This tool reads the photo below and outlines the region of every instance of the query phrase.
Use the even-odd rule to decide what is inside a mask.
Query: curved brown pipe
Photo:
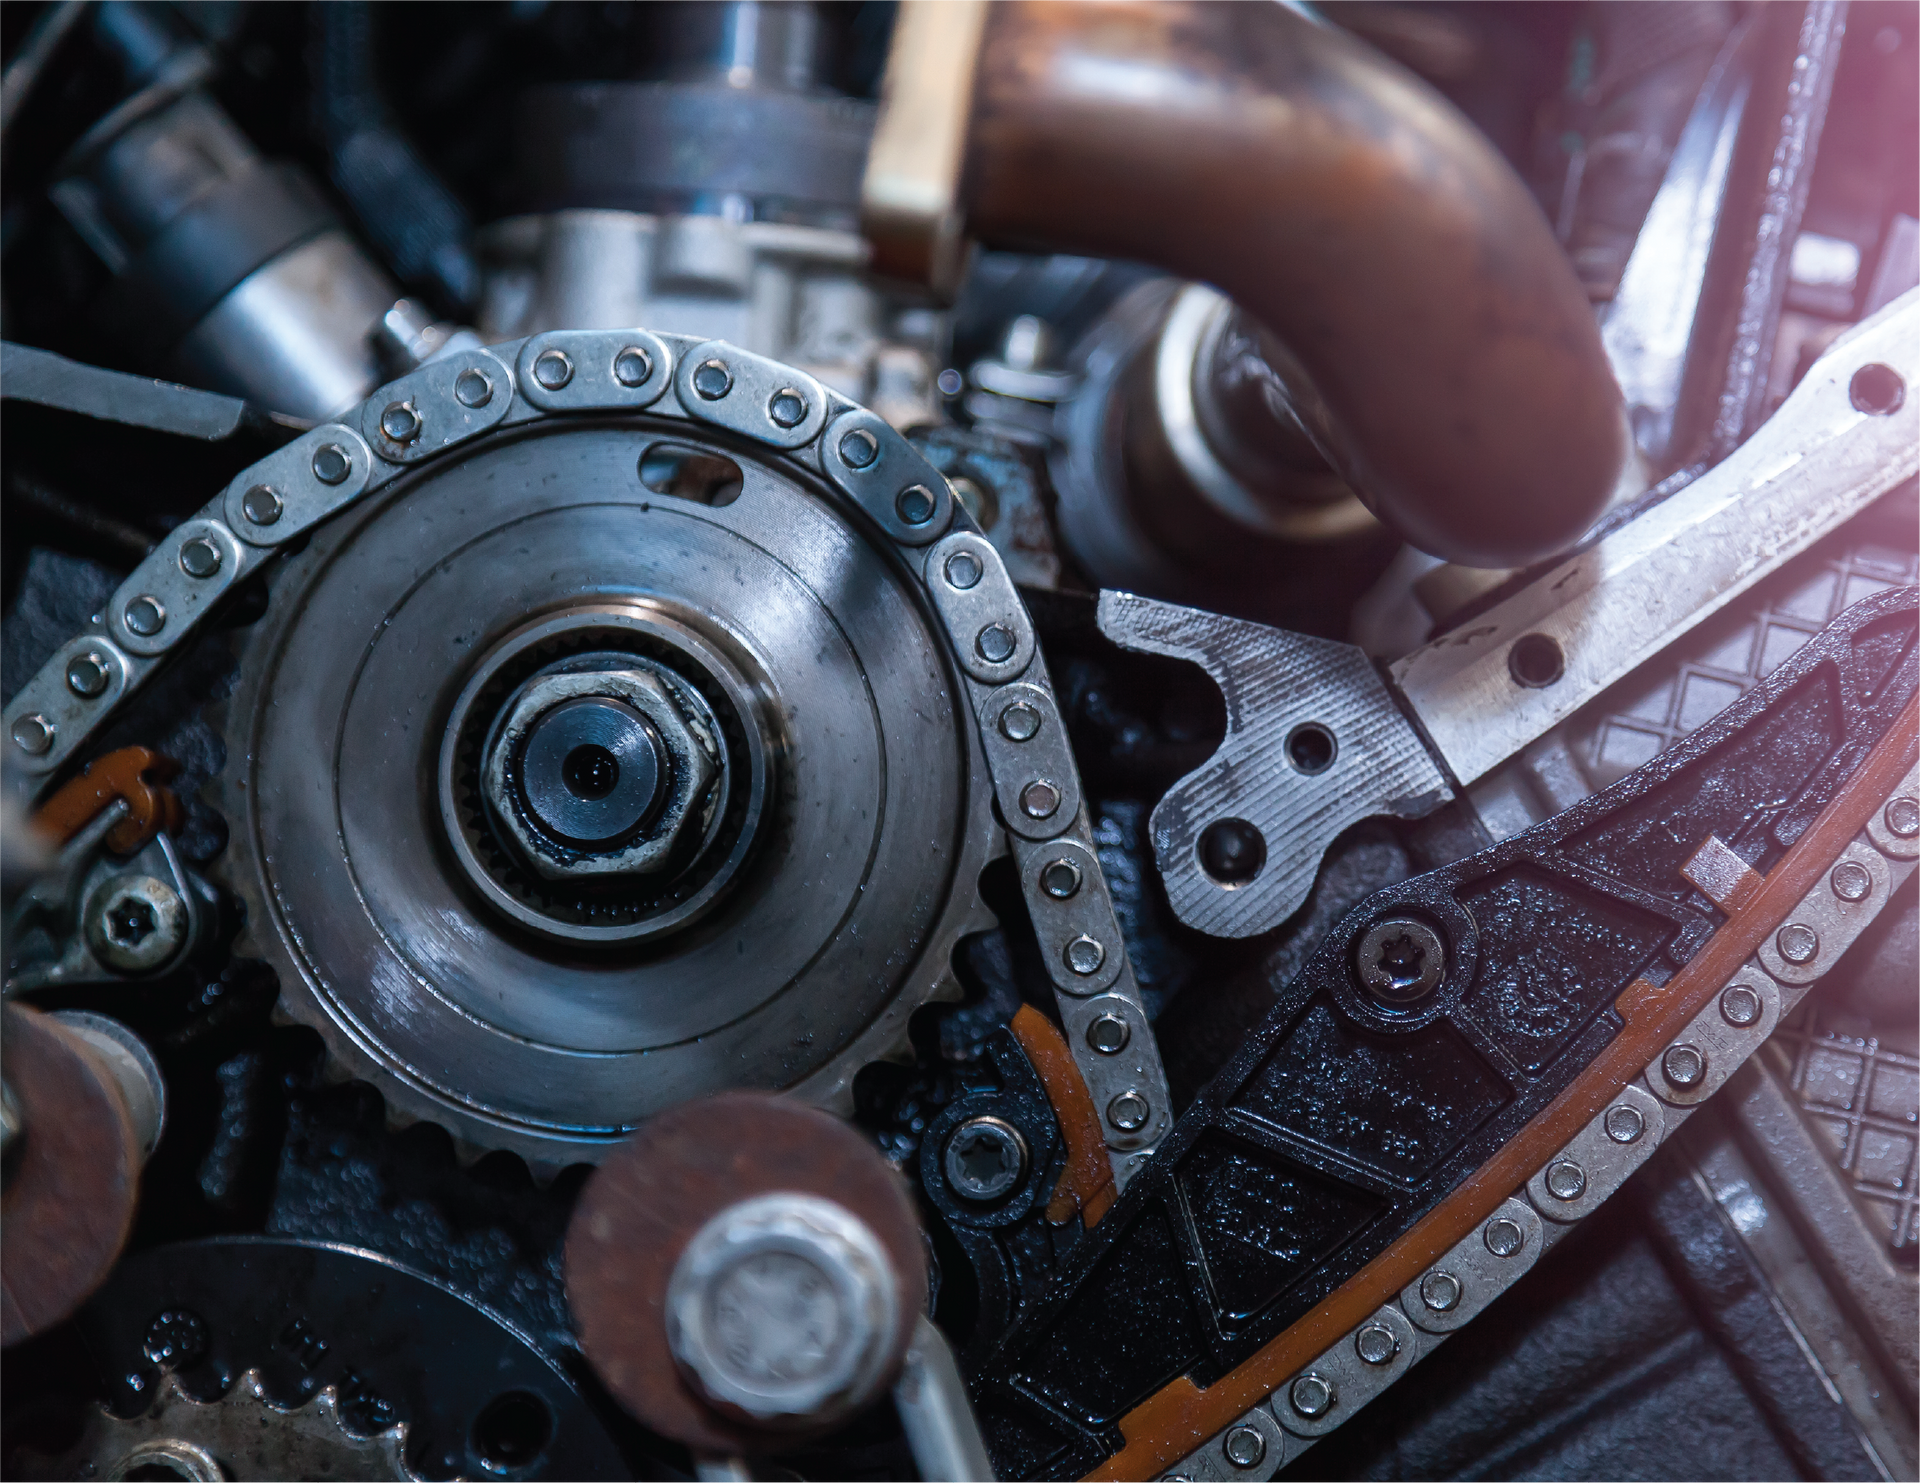
[[[1426,84],[1350,37],[1270,3],[1049,3],[1019,0],[990,8],[978,68],[960,194],[968,231],[985,242],[1143,261],[1215,285],[1275,332],[1331,413],[1315,440],[1364,500],[1417,546],[1459,563],[1516,566],[1564,549],[1597,518],[1629,452],[1623,406],[1586,298],[1532,196],[1487,140]]]

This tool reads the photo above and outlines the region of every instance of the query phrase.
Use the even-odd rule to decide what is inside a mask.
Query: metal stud
[[[454,395],[461,405],[470,409],[480,409],[492,401],[493,389],[491,379],[478,370],[469,369],[462,372],[455,382]]]
[[[691,383],[697,395],[707,401],[716,401],[724,398],[732,390],[733,378],[725,362],[718,359],[711,359],[704,362],[693,371]]]
[[[1009,627],[1001,623],[991,623],[982,628],[976,638],[976,649],[982,658],[991,663],[1002,663],[1012,657],[1017,647],[1017,638]]]
[[[408,402],[399,401],[390,404],[383,410],[379,424],[382,434],[391,441],[402,444],[411,443],[419,437],[423,424],[417,409]]]
[[[1669,1047],[1662,1057],[1661,1066],[1662,1074],[1669,1084],[1678,1089],[1688,1089],[1698,1085],[1704,1080],[1707,1068],[1707,1057],[1705,1052],[1695,1045],[1682,1043]]]
[[[949,557],[944,566],[945,578],[950,585],[959,590],[968,590],[977,585],[983,574],[983,567],[977,556],[968,551],[960,551]]]
[[[1319,1375],[1310,1373],[1295,1380],[1289,1390],[1289,1401],[1293,1409],[1303,1417],[1315,1419],[1328,1413],[1337,1402],[1337,1393],[1332,1381]]]
[[[194,579],[207,579],[217,574],[222,564],[221,550],[213,541],[203,535],[188,540],[182,545],[179,556],[179,563],[183,572]]]
[[[1629,1145],[1638,1141],[1645,1134],[1645,1117],[1638,1108],[1628,1105],[1616,1105],[1608,1110],[1603,1120],[1603,1126],[1606,1136],[1616,1144]]]
[[[1037,780],[1027,784],[1021,791],[1020,800],[1022,811],[1029,817],[1037,820],[1049,818],[1058,810],[1061,800],[1061,792],[1057,785],[1047,780]]]
[[[1519,1224],[1511,1218],[1499,1217],[1488,1222],[1484,1230],[1483,1239],[1488,1250],[1497,1257],[1508,1258],[1517,1254],[1525,1243],[1525,1234]]]
[[[37,756],[44,754],[51,749],[56,735],[56,727],[43,714],[33,713],[17,718],[11,729],[11,738],[20,749],[30,755]]]
[[[535,360],[533,369],[535,378],[544,389],[557,392],[571,382],[574,372],[573,363],[564,351],[553,347],[541,353]]]
[[[808,410],[807,402],[799,392],[789,387],[782,387],[773,394],[768,403],[768,415],[775,424],[784,429],[793,428],[805,420]]]
[[[838,449],[841,459],[850,468],[857,470],[868,468],[876,461],[879,452],[878,441],[872,433],[864,429],[856,428],[846,433],[839,442]]]
[[[65,677],[68,688],[75,694],[83,698],[96,698],[105,692],[111,680],[111,672],[106,661],[96,652],[86,651],[72,657],[66,666]]]
[[[351,472],[352,464],[349,454],[337,444],[327,443],[318,448],[312,456],[311,467],[313,474],[321,483],[331,486],[336,486],[345,482]]]
[[[1722,1018],[1730,1025],[1739,1029],[1753,1025],[1761,1018],[1764,1006],[1759,994],[1749,986],[1742,984],[1730,986],[1720,995],[1719,1006]]]
[[[1222,1441],[1222,1452],[1228,1462],[1237,1469],[1246,1470],[1258,1466],[1266,1457],[1267,1441],[1255,1427],[1240,1424],[1229,1430]]]
[[[1872,878],[1867,869],[1856,861],[1842,861],[1830,874],[1830,886],[1833,893],[1838,899],[1850,903],[1856,903],[1865,899],[1872,889]]]
[[[639,347],[626,347],[616,356],[613,368],[614,379],[621,385],[631,389],[642,385],[652,373],[652,360],[646,351]]]
[[[142,637],[150,637],[160,632],[166,621],[166,611],[159,599],[149,594],[135,597],[127,603],[123,613],[123,619],[128,630]]]
[[[1107,1120],[1115,1128],[1124,1132],[1134,1132],[1145,1126],[1151,1114],[1151,1108],[1146,1098],[1136,1090],[1130,1089],[1119,1094],[1110,1101],[1107,1111]]]
[[[258,526],[270,526],[280,519],[285,507],[284,501],[278,492],[266,485],[256,485],[249,489],[242,498],[242,511],[247,520]]]
[[[1039,875],[1039,882],[1046,895],[1057,900],[1071,899],[1079,891],[1082,881],[1082,874],[1079,866],[1071,859],[1059,858],[1046,863]]]
[[[1820,942],[1817,934],[1810,926],[1795,922],[1782,927],[1776,936],[1775,944],[1781,956],[1786,962],[1795,966],[1802,966],[1813,960],[1819,952]]]
[[[900,492],[895,501],[896,514],[903,523],[910,526],[924,525],[931,519],[937,507],[937,502],[932,492],[924,486],[916,484],[908,487]]]
[[[1376,1323],[1363,1326],[1355,1336],[1354,1345],[1355,1353],[1367,1365],[1376,1367],[1389,1364],[1397,1357],[1400,1347],[1399,1340],[1392,1330],[1381,1324]]]
[[[1586,1192],[1587,1178],[1585,1171],[1577,1163],[1562,1158],[1549,1166],[1545,1179],[1546,1189],[1556,1199],[1570,1202],[1578,1199]]]
[[[1420,1297],[1426,1307],[1435,1312],[1447,1312],[1457,1307],[1463,1295],[1463,1289],[1459,1279],[1449,1272],[1440,1271],[1427,1274],[1420,1284]]]
[[[1108,1013],[1097,1018],[1087,1026],[1086,1039],[1089,1046],[1102,1055],[1112,1055],[1124,1050],[1131,1037],[1131,1029],[1125,1019]]]
[[[1020,701],[1007,706],[1001,713],[998,724],[1001,733],[1011,741],[1022,742],[1029,740],[1039,732],[1042,724],[1041,712],[1028,702]]]
[[[1106,950],[1100,942],[1087,934],[1082,934],[1068,943],[1064,950],[1064,959],[1071,971],[1083,977],[1091,976],[1099,971],[1105,960]]]

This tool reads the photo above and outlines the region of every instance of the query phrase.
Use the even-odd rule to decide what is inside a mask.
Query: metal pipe
[[[1615,486],[1631,447],[1623,407],[1585,296],[1534,199],[1486,139],[1426,85],[1353,38],[1275,5],[1098,3],[1063,5],[1020,0],[990,8],[979,55],[957,199],[968,233],[990,243],[1144,261],[1219,287],[1274,332],[1282,376],[1309,378],[1293,397],[1316,444],[1370,507],[1421,548],[1468,565],[1519,566],[1567,547],[1595,520]]]

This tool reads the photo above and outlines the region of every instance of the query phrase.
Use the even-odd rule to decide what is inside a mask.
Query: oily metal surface
[[[832,1107],[846,1103],[854,1070],[898,1045],[909,1011],[951,981],[947,953],[970,915],[989,817],[970,728],[940,643],[902,574],[816,494],[739,448],[743,491],[721,508],[648,493],[637,463],[659,434],[644,423],[572,427],[494,441],[401,483],[320,533],[275,579],[267,617],[246,642],[225,729],[230,758],[220,783],[234,837],[223,869],[248,902],[250,947],[279,968],[287,1011],[319,1029],[342,1068],[379,1084],[398,1116],[432,1118],[474,1145],[512,1147],[542,1165],[594,1158],[654,1110],[721,1087],[795,1088]],[[472,668],[497,638],[544,612],[616,603],[669,605],[759,686],[759,720],[776,752],[774,797],[753,856],[722,900],[693,926],[651,944],[597,950],[537,939],[480,899],[452,860],[432,787],[448,711]]]

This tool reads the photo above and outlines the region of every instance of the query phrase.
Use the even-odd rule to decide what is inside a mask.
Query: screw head
[[[1459,1279],[1448,1271],[1429,1272],[1422,1280],[1419,1290],[1421,1301],[1430,1310],[1436,1312],[1447,1312],[1457,1307],[1463,1295],[1463,1289]]]
[[[617,383],[630,389],[638,387],[645,383],[652,373],[652,363],[650,355],[641,347],[633,346],[622,349],[615,358],[613,369],[614,378]]]
[[[1746,984],[1736,984],[1726,989],[1720,997],[1719,1006],[1722,1017],[1729,1025],[1738,1028],[1745,1028],[1758,1022],[1762,1015],[1764,1007],[1763,1000],[1756,990]]]
[[[489,404],[493,395],[493,386],[490,378],[482,372],[471,368],[462,372],[456,379],[454,386],[454,396],[461,405],[470,409],[478,409]]]
[[[1312,1419],[1328,1414],[1336,1402],[1337,1396],[1334,1384],[1330,1379],[1311,1373],[1295,1379],[1289,1391],[1289,1403],[1300,1416]]]
[[[217,575],[222,563],[222,555],[219,547],[209,537],[197,536],[184,542],[179,553],[179,564],[183,572],[190,577],[203,580]]]
[[[1812,961],[1818,954],[1820,946],[1818,935],[1812,928],[1802,923],[1790,923],[1780,929],[1776,936],[1776,946],[1782,958],[1790,964],[1800,966]]]
[[[1586,1192],[1587,1178],[1583,1169],[1571,1160],[1562,1159],[1551,1164],[1546,1172],[1544,1183],[1549,1194],[1556,1199],[1569,1202],[1578,1199]]]
[[[1146,1125],[1151,1114],[1151,1107],[1146,1097],[1136,1090],[1130,1089],[1119,1094],[1110,1101],[1107,1110],[1107,1121],[1117,1129],[1124,1132],[1136,1132]]]
[[[284,502],[278,492],[266,485],[256,485],[248,490],[242,498],[242,512],[247,520],[258,526],[270,526],[279,520],[284,510]]]
[[[85,937],[96,958],[107,967],[121,973],[141,973],[158,969],[172,959],[184,944],[190,924],[186,906],[170,885],[152,876],[131,874],[109,878],[88,897],[83,913]]]
[[[1046,863],[1039,875],[1039,882],[1046,895],[1057,900],[1071,899],[1080,889],[1082,882],[1082,874],[1078,865],[1070,859],[1059,858]]]
[[[1355,946],[1355,964],[1361,985],[1376,998],[1393,1005],[1411,1004],[1431,994],[1443,981],[1447,967],[1445,946],[1439,934],[1426,923],[1411,917],[1388,917],[1369,927]]]
[[[403,444],[411,443],[419,437],[423,425],[417,409],[408,402],[398,401],[388,405],[382,412],[379,424],[383,436],[396,443]]]
[[[916,484],[908,487],[900,492],[895,501],[896,514],[905,525],[918,527],[931,520],[937,507],[937,501],[932,491],[925,486]]]
[[[1222,1441],[1223,1455],[1233,1467],[1244,1470],[1258,1466],[1265,1458],[1267,1447],[1266,1440],[1259,1430],[1249,1425],[1238,1425],[1228,1431]]]
[[[1883,818],[1888,831],[1897,837],[1908,840],[1920,834],[1920,800],[1907,797],[1896,797],[1888,802],[1883,811]]]
[[[1259,830],[1249,822],[1234,817],[1214,821],[1203,830],[1195,844],[1201,867],[1209,877],[1222,886],[1235,887],[1246,884],[1256,878],[1266,861],[1266,844]]]
[[[159,633],[164,626],[166,619],[165,609],[157,597],[150,595],[139,595],[128,602],[123,613],[123,620],[128,630],[139,636],[148,637]]]
[[[691,378],[691,383],[697,395],[705,400],[716,401],[728,395],[732,388],[733,379],[726,363],[718,359],[709,359],[695,369]]]
[[[944,566],[945,580],[953,587],[960,590],[967,590],[977,586],[983,574],[983,567],[978,557],[970,551],[960,551],[950,556]]]
[[[1669,1046],[1662,1057],[1661,1066],[1663,1078],[1674,1088],[1684,1090],[1700,1085],[1703,1081],[1707,1070],[1707,1055],[1699,1047],[1686,1043]]]
[[[1116,1015],[1108,1014],[1097,1018],[1088,1025],[1086,1039],[1089,1046],[1097,1052],[1104,1055],[1118,1054],[1130,1042],[1131,1030],[1126,1020]]]
[[[1042,716],[1038,708],[1025,701],[1017,701],[1004,708],[1000,715],[998,725],[1003,736],[1014,742],[1023,742],[1030,739],[1038,733],[1042,724]]]
[[[35,756],[43,755],[51,749],[56,735],[56,726],[42,714],[32,713],[16,719],[11,728],[11,738],[16,746],[25,753]]]
[[[1106,957],[1106,950],[1100,942],[1089,935],[1082,934],[1068,943],[1063,954],[1066,964],[1073,973],[1082,976],[1090,976],[1098,972]]]
[[[790,429],[801,424],[808,414],[808,405],[804,397],[794,388],[783,387],[774,393],[768,402],[768,415],[775,424],[784,429]]]
[[[1496,1217],[1488,1222],[1484,1229],[1483,1240],[1488,1250],[1498,1258],[1509,1258],[1521,1251],[1525,1241],[1524,1231],[1516,1221],[1506,1217]]]
[[[1835,867],[1830,876],[1830,886],[1833,893],[1838,899],[1850,903],[1856,903],[1863,900],[1871,893],[1872,879],[1870,872],[1857,861],[1844,861]]]
[[[878,458],[879,446],[877,438],[869,430],[856,428],[845,433],[838,443],[838,449],[841,460],[851,469],[862,470],[872,466]]]
[[[76,695],[89,699],[98,697],[106,691],[111,679],[111,670],[106,660],[96,652],[90,650],[74,656],[66,666],[65,677],[68,688]]]
[[[345,450],[335,444],[325,444],[315,451],[311,460],[311,468],[314,475],[323,485],[336,486],[344,482],[351,472],[351,460]]]
[[[962,1122],[948,1137],[941,1163],[948,1185],[965,1200],[984,1203],[1003,1199],[1017,1188],[1025,1172],[1028,1158],[1026,1145],[1018,1130],[1001,1119],[980,1115]]]
[[[1061,803],[1061,794],[1058,786],[1044,779],[1030,782],[1023,787],[1019,796],[1022,810],[1028,817],[1037,820],[1049,818],[1057,811]]]
[[[1645,1118],[1638,1108],[1622,1104],[1609,1108],[1603,1119],[1603,1128],[1608,1138],[1616,1144],[1629,1145],[1638,1141],[1645,1134]]]
[[[562,390],[573,379],[574,369],[570,356],[558,348],[550,348],[536,357],[533,367],[534,377],[541,386],[550,391]]]
[[[1355,1334],[1354,1346],[1357,1356],[1367,1365],[1376,1367],[1390,1364],[1397,1356],[1400,1349],[1399,1339],[1391,1329],[1382,1324],[1367,1324]]]

